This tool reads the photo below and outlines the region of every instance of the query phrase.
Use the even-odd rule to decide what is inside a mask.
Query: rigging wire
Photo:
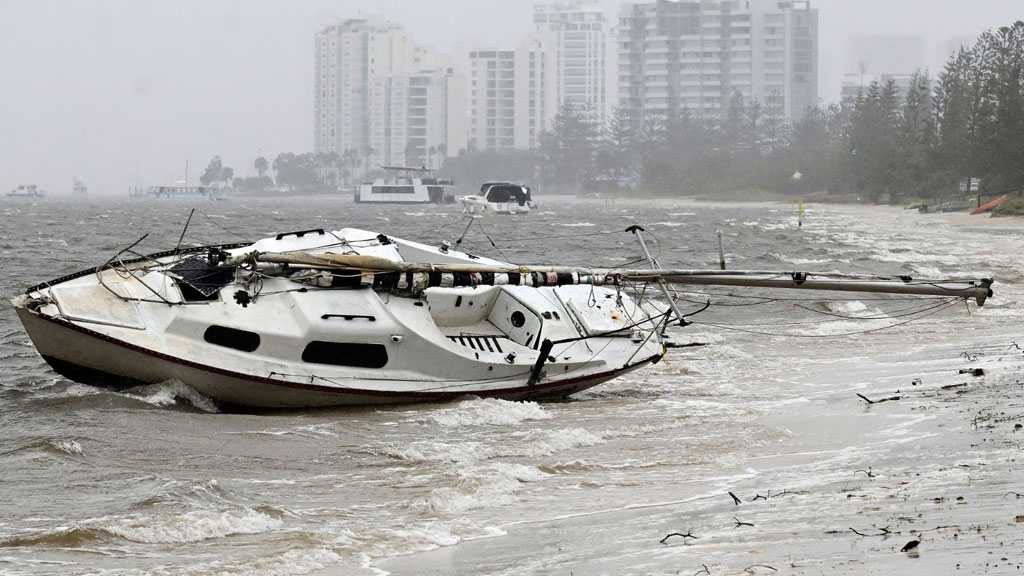
[[[824,339],[868,334],[886,330],[909,324],[947,309],[959,304],[960,299],[956,299],[936,306],[906,321],[877,328],[860,331],[825,335],[809,334],[788,334],[744,329],[734,325],[706,322],[693,322],[694,325],[708,326],[733,331],[759,335],[788,338],[811,338]]]

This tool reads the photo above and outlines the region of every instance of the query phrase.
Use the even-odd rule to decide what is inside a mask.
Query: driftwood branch
[[[742,503],[742,500],[736,496],[732,491],[728,492],[728,493],[732,498],[734,502],[734,505],[738,505]]]
[[[747,527],[754,527],[754,523],[743,522],[738,519],[739,518],[733,517],[735,524],[734,528]]]
[[[749,574],[754,574],[756,568],[764,568],[776,572],[779,570],[772,566],[765,564],[755,564],[744,568],[743,571]]]
[[[875,534],[869,534],[861,532],[851,527],[848,529],[855,534],[862,537],[885,537],[895,533],[887,527],[878,528],[879,533]],[[894,532],[897,534],[899,532]]]
[[[877,476],[874,472],[873,473],[872,467],[869,466],[866,470],[857,470],[853,473],[855,474],[860,473],[865,473],[868,478],[873,478]]]
[[[685,534],[678,532],[674,532],[667,535],[662,539],[660,541],[661,544],[663,544],[672,537],[675,536],[682,537],[685,543],[687,538],[698,539],[698,537],[692,534],[692,530]]]
[[[902,399],[902,396],[895,396],[873,400],[859,393],[856,393],[857,396],[863,400],[869,405],[877,404],[892,401],[898,401]]]
[[[698,571],[693,575],[696,576],[701,576],[699,575],[711,576],[710,570],[706,564],[702,564],[702,569]]]

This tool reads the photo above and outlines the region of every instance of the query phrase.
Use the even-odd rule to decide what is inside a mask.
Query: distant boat
[[[151,187],[147,190],[146,195],[159,199],[186,199],[223,200],[223,189],[210,186],[193,186],[182,184],[174,184],[176,185],[155,186]]]
[[[355,203],[396,204],[446,204],[453,203],[455,199],[452,190],[454,184],[452,180],[436,178],[431,170],[424,168],[415,168],[386,166],[381,169],[397,173],[394,177],[377,179],[373,182],[360,185],[355,192]]]
[[[82,181],[77,178],[73,178],[73,184],[72,193],[75,195],[88,195],[88,189],[86,185]]]
[[[472,214],[476,213],[515,214],[525,214],[538,207],[532,198],[531,190],[527,185],[505,182],[489,182],[481,185],[480,194],[460,197],[457,200],[465,212]]]
[[[11,191],[7,193],[7,197],[20,198],[42,198],[46,196],[46,193],[33,184],[27,185],[20,185]]]

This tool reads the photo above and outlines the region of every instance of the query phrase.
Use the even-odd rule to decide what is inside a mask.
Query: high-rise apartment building
[[[723,114],[736,92],[742,95],[746,101],[757,100],[767,109],[794,119],[802,116],[818,100],[818,13],[807,0],[655,0],[623,4],[618,29],[619,105],[627,108],[637,123],[652,114],[678,113],[685,109],[694,115],[706,117]]]
[[[465,97],[464,80],[449,67],[441,66],[438,57],[428,50],[415,46],[402,28],[392,23],[363,19],[350,19],[324,29],[316,35],[315,49],[314,148],[317,153],[335,153],[341,156],[353,154],[364,160],[363,164],[371,168],[383,165],[432,164],[439,148],[452,156],[465,146]]]
[[[535,4],[533,18],[537,33],[547,53],[549,65],[553,68],[552,99],[556,108],[568,103],[597,121],[604,122],[608,109],[608,29],[604,10],[599,0],[557,0],[552,2]]]
[[[548,55],[540,38],[530,37],[515,49],[482,49],[469,52],[470,113],[469,146],[479,149],[524,149],[534,147],[541,133],[548,128],[554,113],[550,99],[553,69],[549,64]]]

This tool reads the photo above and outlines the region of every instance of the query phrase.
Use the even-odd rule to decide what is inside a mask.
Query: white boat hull
[[[401,383],[392,390],[362,388],[357,380],[344,387],[308,382],[298,382],[243,373],[166,354],[129,343],[63,319],[50,317],[16,304],[19,318],[42,357],[59,373],[73,380],[95,385],[117,388],[175,380],[183,382],[222,405],[261,409],[294,409],[445,401],[468,395],[516,400],[530,400],[562,398],[603,383],[650,363],[660,361],[661,354],[640,359],[616,369],[579,376],[545,380],[532,386],[523,382],[505,387],[474,389],[465,388],[435,391],[401,390]]]

